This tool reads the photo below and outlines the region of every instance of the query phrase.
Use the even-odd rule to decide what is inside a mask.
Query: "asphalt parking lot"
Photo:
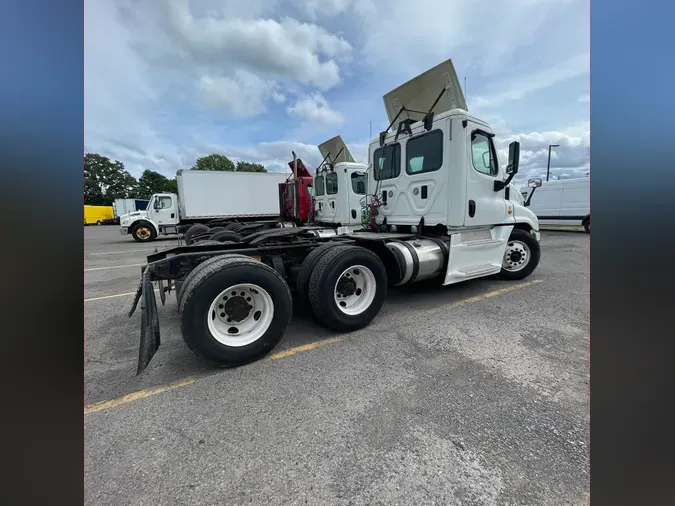
[[[584,505],[588,504],[589,344],[589,236],[580,232],[542,231],[542,261],[533,275],[523,281],[476,280],[449,287],[412,287],[391,292],[379,316],[366,329],[346,335],[333,334],[302,315],[295,316],[283,340],[268,358],[236,369],[222,370],[203,365],[181,340],[173,292],[159,309],[163,343],[145,373],[135,376],[141,315],[127,316],[145,256],[156,248],[172,247],[177,239],[168,237],[145,246],[119,234],[117,226],[85,227],[85,484],[87,505],[211,504],[460,505]]]

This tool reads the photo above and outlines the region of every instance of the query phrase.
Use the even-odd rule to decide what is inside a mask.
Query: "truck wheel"
[[[210,228],[205,225],[200,224],[196,224],[191,226],[184,235],[184,240],[186,245],[190,245],[192,242],[192,237],[198,234],[202,234],[208,231]]]
[[[182,279],[178,279],[174,280],[175,295],[178,305],[180,305],[181,298],[182,294],[182,287],[187,285],[187,284],[192,278],[194,273],[197,272],[199,267],[213,263],[215,261],[220,259],[223,255],[219,255],[210,258],[200,264],[194,269],[188,273],[186,277]],[[212,244],[220,244],[213,240]],[[248,256],[243,258],[249,258]]]
[[[529,232],[515,228],[512,232],[506,247],[501,270],[497,277],[506,280],[516,280],[523,279],[530,275],[535,269],[539,262],[541,253],[539,243]]]
[[[242,255],[225,255],[212,262],[204,262],[195,269],[190,280],[184,284],[179,310],[183,338],[194,353],[211,365],[222,367],[242,365],[260,358],[269,352],[281,339],[291,319],[292,313],[292,302],[290,290],[283,278],[271,267]]]
[[[590,216],[588,216],[584,221],[582,224],[586,233],[590,234]]]
[[[134,239],[139,242],[149,242],[155,239],[157,235],[153,227],[148,224],[142,223],[137,225],[131,230],[131,234]]]
[[[321,245],[311,251],[303,261],[296,280],[296,288],[297,294],[295,299],[297,307],[310,308],[309,297],[309,284],[311,275],[318,262],[324,254],[332,248],[341,247],[345,247],[339,243],[329,242]]]
[[[357,330],[369,324],[378,313],[386,297],[387,289],[387,275],[385,267],[379,257],[366,248],[351,245],[330,250],[321,256],[310,277],[309,288],[310,305],[317,318],[331,329],[344,332]]]
[[[243,238],[240,234],[226,230],[222,230],[210,236],[210,240],[222,242],[227,241],[237,242],[241,242]]]
[[[227,230],[233,230],[237,228],[242,224],[238,222],[234,222],[230,223],[224,227]]]
[[[218,232],[226,230],[225,229],[225,227],[221,226],[218,226],[211,228],[207,231],[212,235]]]

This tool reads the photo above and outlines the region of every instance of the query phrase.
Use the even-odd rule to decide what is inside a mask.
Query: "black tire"
[[[132,237],[138,242],[149,242],[153,240],[158,236],[153,226],[145,223],[141,223],[136,225],[132,228],[131,233]]]
[[[242,224],[238,222],[232,222],[224,227],[226,231],[227,230],[233,230],[237,228]]]
[[[539,242],[529,232],[519,229],[514,229],[511,234],[507,247],[513,242],[516,241],[523,243],[528,247],[530,254],[525,266],[516,271],[506,270],[503,266],[497,277],[504,280],[518,280],[526,278],[535,270],[540,260],[541,251]]]
[[[586,233],[590,234],[590,216],[588,216],[584,221],[582,224]]]
[[[190,245],[198,244],[202,244],[205,242],[210,242],[211,240],[211,234],[210,230],[206,232],[193,235],[190,239]]]
[[[348,332],[360,329],[368,325],[379,312],[386,298],[388,281],[386,270],[380,258],[368,249],[357,246],[350,245],[343,247],[329,249],[318,261],[311,274],[309,284],[309,297],[311,308],[318,319],[329,328],[337,331]],[[345,270],[357,265],[361,265],[368,268],[373,274],[375,282],[375,292],[373,300],[365,310],[355,315],[349,315],[342,312],[335,300],[334,291],[336,284]]]
[[[192,239],[195,235],[202,234],[209,231],[209,227],[205,225],[199,224],[195,224],[188,229],[185,233],[183,237],[186,245],[192,244]]]
[[[200,264],[196,268],[189,272],[185,278],[179,279],[174,280],[174,290],[177,303],[180,304],[181,295],[182,291],[182,287],[185,286],[187,282],[189,282],[195,272],[201,266],[205,264],[209,264],[221,258],[223,256],[219,255],[219,256],[212,257]],[[220,244],[219,242],[213,241],[206,241],[201,245],[206,244]]]
[[[345,246],[339,243],[329,242],[320,245],[310,252],[303,261],[297,277],[295,287],[297,292],[295,297],[296,307],[304,309],[310,307],[309,296],[309,283],[311,275],[318,262],[324,254],[332,248]]]
[[[215,226],[217,227],[210,228],[208,232],[212,235],[218,232],[223,231],[226,229],[222,226]]]
[[[194,270],[191,278],[184,283],[179,309],[182,335],[189,348],[198,356],[209,364],[219,367],[231,367],[245,364],[261,358],[272,350],[281,339],[292,317],[292,302],[290,290],[284,279],[271,267],[242,255],[226,255],[203,263]],[[271,298],[274,306],[272,317],[269,326],[262,336],[252,343],[239,347],[222,344],[213,335],[208,327],[209,310],[212,303],[224,289],[241,283],[251,283],[265,290]]]
[[[97,220],[96,225],[99,226],[103,223],[99,220]]]
[[[221,231],[216,233],[210,236],[210,240],[221,242],[229,241],[234,242],[241,242],[243,238],[240,234],[226,230]]]

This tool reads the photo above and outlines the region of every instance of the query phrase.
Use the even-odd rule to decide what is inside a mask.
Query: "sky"
[[[292,149],[312,168],[322,160],[316,145],[340,134],[357,160],[365,162],[371,125],[373,138],[388,125],[382,95],[424,71],[451,57],[461,83],[466,79],[466,95],[469,112],[489,122],[497,135],[500,163],[505,163],[508,143],[516,139],[521,142],[519,182],[545,175],[549,144],[560,144],[551,154],[551,175],[562,178],[583,177],[590,169],[589,71],[590,67],[589,8],[588,0],[338,0],[95,0],[85,5],[85,149],[122,162],[136,178],[147,168],[174,178],[177,170],[190,168],[199,156],[220,152],[232,159],[262,163],[271,171],[287,171]]]

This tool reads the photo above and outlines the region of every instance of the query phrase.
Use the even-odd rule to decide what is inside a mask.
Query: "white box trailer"
[[[278,217],[280,212],[279,206],[278,185],[288,179],[289,173],[267,173],[179,170],[177,174],[179,213],[182,221],[221,218],[237,218],[249,216],[272,218]]]
[[[581,178],[545,181],[536,189],[525,187],[520,190],[524,195],[528,195],[533,191],[529,204],[529,209],[535,213],[541,225],[582,225],[589,234],[590,232],[590,177]]]
[[[176,174],[178,194],[167,193],[155,194],[151,198],[146,211],[134,212],[120,217],[121,235],[131,234],[137,241],[145,242],[154,240],[159,235],[175,234],[194,224],[217,220],[247,221],[276,219],[280,216],[279,201],[279,184],[287,180],[289,173],[268,173],[180,170]]]

